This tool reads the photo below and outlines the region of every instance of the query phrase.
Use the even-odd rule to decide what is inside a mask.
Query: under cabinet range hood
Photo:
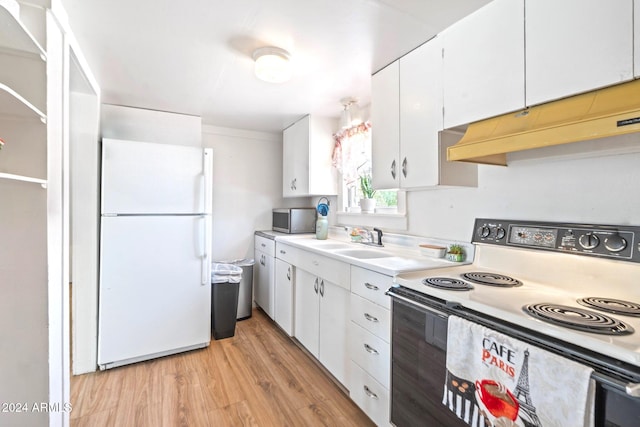
[[[640,80],[635,80],[630,82],[528,108],[524,110],[488,119],[470,124],[463,138],[456,144],[448,148],[447,160],[499,165],[507,165],[507,153],[632,133],[640,131]]]

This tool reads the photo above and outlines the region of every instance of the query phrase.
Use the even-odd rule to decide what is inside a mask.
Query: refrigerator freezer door
[[[209,259],[203,256],[207,251],[204,230],[210,217],[204,216],[138,216],[102,217],[101,246],[102,257],[100,279],[98,364],[103,368],[145,359],[193,348],[206,346],[210,341],[211,291],[208,277],[203,286],[203,263],[209,263]]]
[[[206,183],[205,175],[206,163],[202,148],[143,142],[103,139],[102,144],[102,214],[175,214],[207,212],[205,197]]]

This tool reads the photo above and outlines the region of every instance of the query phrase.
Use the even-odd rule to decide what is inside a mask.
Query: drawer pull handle
[[[320,263],[316,260],[313,260],[312,263],[313,265],[318,266],[319,264]]]
[[[365,287],[371,290],[377,291],[380,288],[367,282],[364,283]]]
[[[375,317],[370,315],[371,314],[365,313],[364,314],[365,319],[371,322],[373,322],[375,323],[380,321]]]
[[[262,248],[263,247],[266,247],[266,244],[265,243],[261,243]]]
[[[280,250],[281,255],[282,254],[286,254],[286,251],[282,250]]]
[[[291,267],[288,267],[287,274],[287,276],[286,276],[289,281],[291,280]]]
[[[368,397],[378,400],[378,396],[370,390],[368,386],[366,385],[363,386],[364,390]]]
[[[319,291],[321,296],[324,297],[324,280],[321,280],[320,285]]]
[[[371,354],[377,355],[380,353],[377,350],[365,343],[364,346],[365,350]]]
[[[318,292],[318,278],[316,278],[314,284],[314,290],[317,295]]]

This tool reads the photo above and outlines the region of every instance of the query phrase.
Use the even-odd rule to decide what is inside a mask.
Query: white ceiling
[[[347,96],[359,97],[361,107],[370,101],[370,75],[421,44],[457,20],[489,2],[489,0],[130,0],[63,0],[74,33],[101,88],[102,102],[203,116],[204,124],[259,131],[278,132],[306,113],[337,117],[341,110],[340,99]],[[270,84],[257,80],[253,74],[252,53],[256,48],[269,45],[284,48],[292,54],[295,76],[285,84]]]

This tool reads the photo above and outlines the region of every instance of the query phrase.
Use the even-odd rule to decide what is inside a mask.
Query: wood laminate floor
[[[235,337],[212,341],[208,348],[105,371],[71,377],[71,427],[130,426],[140,427],[181,426],[370,426],[374,425],[321,369],[259,310],[254,310],[252,318],[237,323]]]

